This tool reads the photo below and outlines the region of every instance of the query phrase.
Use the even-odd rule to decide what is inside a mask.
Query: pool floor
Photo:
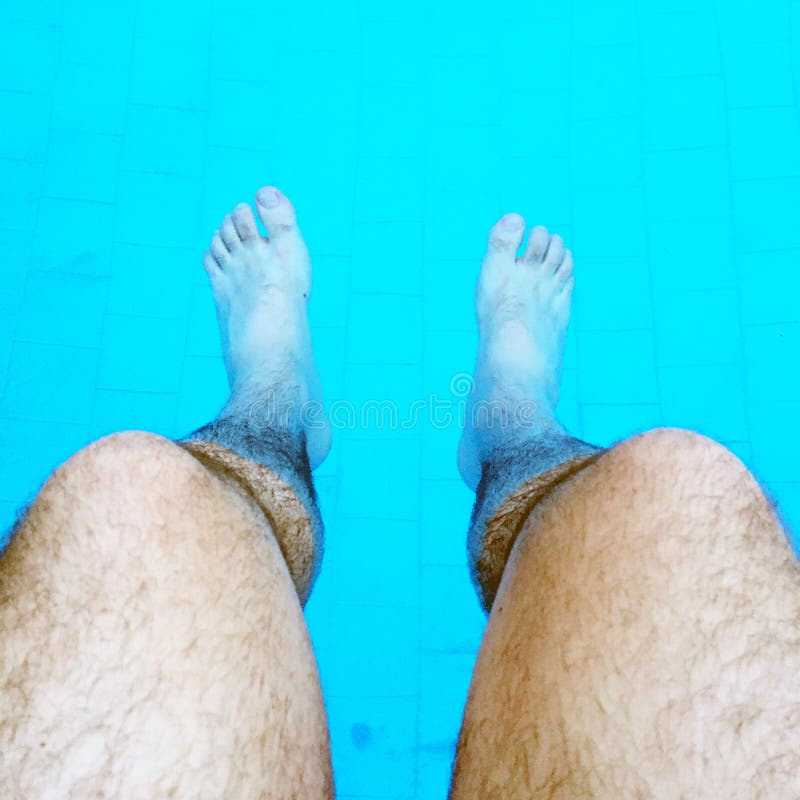
[[[473,7],[446,1],[306,3],[126,0],[41,0],[2,7],[5,46],[0,53],[0,238],[0,529],[56,463],[96,437],[130,427],[178,437],[214,417],[228,390],[201,255],[223,215],[266,183],[278,184],[294,200],[315,261],[314,332],[327,396],[330,401],[395,401],[402,411],[419,399],[452,398],[461,375],[470,371],[476,342],[471,298],[487,230],[500,214],[513,210],[564,235],[576,256],[577,290],[559,413],[574,434],[602,445],[661,424],[694,428],[725,443],[759,475],[789,524],[800,523],[800,325],[798,264],[800,253],[800,2],[796,0],[578,0],[550,3],[515,0]],[[308,610],[329,709],[340,798],[444,798],[465,693],[484,622],[468,580],[463,542],[472,498],[455,471],[458,426],[421,417],[414,425],[343,424],[317,480],[329,537],[323,574]]]

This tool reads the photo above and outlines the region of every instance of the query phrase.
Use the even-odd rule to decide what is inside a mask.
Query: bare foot
[[[210,278],[216,304],[225,361],[233,396],[251,394],[272,403],[270,412],[283,419],[288,415],[304,426],[311,468],[319,466],[330,451],[331,434],[328,420],[321,412],[322,397],[320,380],[314,357],[307,308],[311,290],[312,273],[310,256],[297,224],[295,211],[289,200],[275,187],[265,187],[258,192],[256,206],[268,235],[262,238],[251,206],[241,203],[224,219],[205,256],[204,265]]]
[[[543,226],[532,229],[523,257],[516,257],[525,233],[525,222],[518,214],[510,214],[503,217],[492,229],[478,284],[477,309],[480,337],[474,384],[459,450],[459,468],[466,483],[474,489],[478,486],[484,461],[495,448],[509,442],[535,438],[545,432],[565,432],[554,416],[559,394],[563,354],[574,284],[572,255],[559,235],[551,235]]]

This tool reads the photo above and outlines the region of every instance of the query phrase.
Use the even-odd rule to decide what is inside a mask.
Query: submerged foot
[[[314,358],[307,309],[311,288],[311,263],[309,253],[298,227],[293,206],[280,191],[269,186],[259,191],[256,206],[267,233],[267,238],[261,236],[253,211],[248,204],[240,204],[224,219],[205,256],[204,265],[210,279],[216,304],[225,361],[232,392],[232,403],[249,403],[248,413],[255,413],[268,424],[299,428],[304,431],[312,470],[324,460],[330,449],[330,427],[323,413],[320,381]]]
[[[480,336],[473,391],[467,411],[466,422],[459,450],[459,469],[467,484],[475,490],[480,480],[483,465],[495,449],[511,442],[519,443],[550,433],[566,433],[554,416],[558,399],[565,339],[569,321],[574,283],[572,255],[559,235],[552,236],[544,227],[536,227],[530,233],[524,255],[516,258],[525,232],[525,222],[518,214],[508,214],[492,228],[478,284],[477,311]]]

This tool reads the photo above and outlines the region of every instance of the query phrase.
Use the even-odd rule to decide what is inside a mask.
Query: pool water
[[[120,429],[141,428],[176,437],[214,417],[227,389],[201,256],[222,215],[265,183],[278,184],[295,202],[315,261],[314,329],[327,398],[354,404],[394,400],[401,414],[396,420],[340,418],[332,455],[317,477],[327,528],[326,564],[308,611],[329,709],[340,798],[444,798],[464,698],[484,622],[466,575],[464,539],[472,499],[456,472],[457,414],[444,422],[426,413],[400,425],[412,403],[434,397],[456,402],[475,349],[472,292],[487,229],[501,213],[514,210],[563,234],[576,254],[577,293],[559,412],[573,433],[602,445],[660,424],[691,427],[723,441],[759,475],[789,524],[800,523],[800,223],[800,0],[584,0],[466,5],[454,2],[224,3],[219,0],[41,0],[2,6],[5,41],[0,57],[0,239],[0,529],[54,465],[94,438]]]

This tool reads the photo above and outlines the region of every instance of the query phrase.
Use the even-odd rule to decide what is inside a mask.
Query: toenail
[[[273,208],[280,204],[281,198],[277,190],[270,188],[264,188],[259,191],[257,197],[259,204],[266,208]]]
[[[505,230],[512,231],[518,230],[523,224],[522,218],[518,215],[512,214],[503,218],[501,225]]]

